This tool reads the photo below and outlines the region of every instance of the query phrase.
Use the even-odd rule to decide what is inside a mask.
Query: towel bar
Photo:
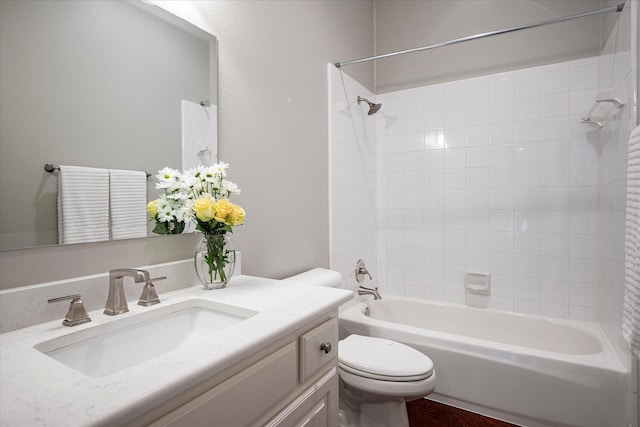
[[[56,170],[60,170],[60,167],[56,165],[49,163],[48,163],[44,165],[44,170],[47,172],[52,173],[56,171]],[[148,179],[151,175],[151,174],[147,172],[145,172]]]

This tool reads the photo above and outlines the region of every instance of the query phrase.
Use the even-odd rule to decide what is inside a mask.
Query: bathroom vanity
[[[89,425],[250,426],[255,425],[286,426],[299,425],[332,426],[337,424],[338,396],[337,345],[338,336],[337,307],[352,298],[352,292],[238,275],[223,290],[207,291],[198,286],[160,294],[161,303],[151,307],[142,307],[129,300],[129,313],[108,317],[99,310],[89,312],[92,322],[73,327],[65,327],[58,321],[45,323],[0,335],[0,372],[2,380],[0,392],[0,424],[4,426],[44,425],[77,426]]]

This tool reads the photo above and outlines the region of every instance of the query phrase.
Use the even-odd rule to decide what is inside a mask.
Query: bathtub
[[[627,372],[599,325],[592,323],[546,318],[409,298],[393,297],[359,304],[340,313],[340,334],[342,338],[354,334],[382,337],[407,344],[426,354],[433,362],[438,378],[435,392],[428,398],[519,425],[529,426],[626,427]]]

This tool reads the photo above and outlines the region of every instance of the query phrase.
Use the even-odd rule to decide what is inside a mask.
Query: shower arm
[[[337,69],[343,66],[401,55],[416,52],[424,51],[468,41],[509,33],[538,27],[562,22],[608,12],[622,12],[625,2],[618,5],[578,14],[550,19],[545,21],[499,30],[464,37],[431,45],[369,57],[346,61],[338,62],[334,64]]]

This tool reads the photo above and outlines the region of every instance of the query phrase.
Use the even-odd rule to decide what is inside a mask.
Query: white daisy
[[[237,186],[236,184],[230,181],[226,180],[222,180],[222,188],[228,195],[235,194],[239,194],[241,191]]]

